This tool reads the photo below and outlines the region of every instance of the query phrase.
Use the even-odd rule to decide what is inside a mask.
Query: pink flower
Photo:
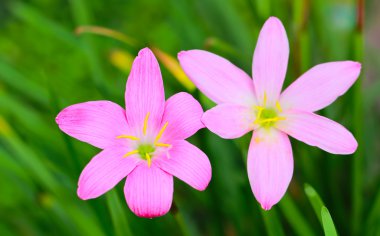
[[[272,16],[266,22],[261,30],[253,58],[252,72],[253,80],[243,71],[225,59],[211,53],[200,50],[193,50],[180,52],[178,58],[185,72],[200,90],[218,105],[209,110],[203,115],[202,120],[206,127],[223,138],[232,139],[240,137],[250,131],[254,130],[249,149],[247,169],[252,191],[264,210],[268,210],[282,198],[290,182],[293,172],[293,160],[291,146],[288,135],[312,146],[316,146],[328,152],[336,154],[350,154],[356,151],[357,142],[351,133],[338,123],[314,113],[330,104],[349,89],[358,77],[362,66],[358,62],[346,61],[325,63],[313,67],[292,84],[281,94],[281,90],[287,68],[289,52],[289,45],[285,30],[280,20]]]
[[[127,203],[130,208],[137,216],[150,218],[161,216],[167,213],[171,206],[173,194],[173,175],[200,191],[207,187],[211,177],[211,167],[207,156],[198,148],[184,140],[205,126],[200,122],[203,111],[199,103],[190,95],[186,93],[179,93],[172,96],[165,102],[163,83],[159,66],[157,61],[150,49],[146,48],[140,51],[133,64],[127,83],[125,96],[126,110],[111,101],[94,101],[77,104],[67,107],[58,114],[56,121],[62,131],[75,138],[88,143],[103,150],[92,159],[82,172],[79,179],[77,195],[84,200],[95,198],[103,194],[112,188],[120,181],[127,176],[124,192]]]

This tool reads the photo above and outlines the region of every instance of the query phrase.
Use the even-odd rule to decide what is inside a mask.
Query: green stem
[[[358,149],[354,155],[352,163],[352,167],[353,171],[352,180],[353,185],[351,194],[352,196],[352,218],[351,225],[353,234],[356,235],[359,233],[359,229],[361,224],[362,214],[361,210],[362,208],[362,179],[363,175],[362,171],[363,159],[363,147],[361,146],[363,143],[363,115],[362,86],[362,81],[360,78],[356,83],[354,87],[354,98],[353,115],[354,125],[353,130],[359,144]],[[363,39],[362,30],[363,14],[362,14],[364,1],[358,0],[357,4],[358,12],[358,20],[357,29],[354,35],[354,55],[355,59],[359,61],[363,61]]]
[[[176,221],[181,231],[184,236],[191,236],[190,230],[187,227],[184,220],[183,216],[179,210],[175,201],[173,201],[172,206],[170,210],[170,212]]]

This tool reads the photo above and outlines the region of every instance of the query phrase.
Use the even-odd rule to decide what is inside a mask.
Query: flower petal
[[[231,104],[222,104],[216,106],[210,110],[206,111],[202,118],[202,121],[209,130],[223,138],[230,139],[238,138],[242,136],[253,129],[253,123],[255,118],[253,110],[248,107],[239,105]]]
[[[195,146],[184,140],[178,140],[173,143],[172,147],[169,151],[168,155],[155,160],[155,163],[163,170],[175,176],[188,184],[194,188],[198,190],[203,191],[208,185],[211,179],[211,165],[209,160],[207,156],[199,149]]]
[[[77,193],[80,198],[84,200],[95,198],[103,194],[113,188],[118,182],[129,174],[136,166],[141,160],[134,157],[129,157],[125,158],[122,156],[128,152],[128,148],[120,146],[113,146],[115,147],[110,147],[102,151],[93,158],[87,165],[82,172],[79,179],[78,188]]]
[[[134,129],[135,133],[142,133],[145,119],[149,111],[148,128],[148,132],[153,132],[158,129],[161,121],[164,110],[165,98],[162,78],[159,65],[154,55],[149,48],[143,48],[133,62],[131,71],[127,81],[125,98],[126,102],[126,114],[128,122]]]
[[[183,51],[178,54],[178,58],[183,69],[188,76],[201,91],[212,100],[217,103],[233,103],[250,105],[255,104],[255,100],[254,89],[251,78],[242,70],[237,67],[227,60],[219,56],[209,52],[201,50],[190,50],[188,51]]]
[[[275,17],[270,17],[265,23],[260,33],[254,53],[252,70],[256,92],[256,94],[258,101],[263,102],[265,94],[267,95],[268,103],[272,105],[276,102],[280,94],[287,69],[289,53],[289,44],[285,29],[280,20]]]
[[[255,197],[259,202],[264,210],[269,210],[274,204],[278,203],[285,193],[291,180],[293,172],[293,159],[291,145],[288,136],[283,132],[275,130],[267,130],[261,129],[254,132],[249,149],[248,156],[248,163],[247,165],[250,184]]]
[[[77,139],[102,149],[111,146],[121,141],[116,139],[117,136],[128,132],[128,126],[124,109],[117,104],[107,101],[91,101],[93,102],[88,102],[72,105],[62,110],[56,117],[56,122],[61,130],[67,134]]]
[[[358,145],[352,134],[344,127],[338,123],[327,118],[313,113],[301,111],[293,111],[284,112],[283,114],[286,118],[285,120],[278,122],[277,127],[291,136],[303,142],[312,146],[316,146],[328,152],[335,154],[350,154],[354,153]]]
[[[173,176],[163,171],[153,164],[149,168],[146,163],[143,163],[134,169],[134,170],[127,178],[124,190],[126,200],[129,207],[136,215],[141,217],[150,218],[161,216],[165,214],[170,210],[173,194]]]
[[[162,127],[167,121],[168,123],[167,127],[165,130],[161,139],[164,142],[172,140],[182,140],[187,138],[191,136],[195,133],[200,129],[205,127],[201,121],[201,118],[203,114],[203,110],[201,106],[198,101],[193,98],[190,94],[183,92],[174,95],[167,100],[165,105],[165,109],[161,125]]]
[[[360,73],[361,67],[360,63],[351,61],[343,61],[339,62],[331,62],[318,65],[310,69],[299,78],[286,89],[281,96],[281,104],[284,109],[294,109],[312,112],[319,110],[327,106],[333,102],[347,91],[357,79]]]
[[[260,32],[259,38],[257,42],[255,51],[253,55],[252,72],[253,79],[255,86],[257,99],[262,103],[266,96],[268,103],[273,105],[277,100],[281,92],[282,85],[284,81],[288,65],[289,51],[289,44],[285,29],[280,20],[275,17],[270,17],[265,23]]]

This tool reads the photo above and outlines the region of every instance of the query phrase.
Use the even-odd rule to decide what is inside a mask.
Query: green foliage
[[[284,198],[268,212],[262,210],[254,198],[249,184],[245,166],[250,133],[236,141],[224,140],[206,130],[199,131],[190,141],[206,152],[213,166],[213,178],[207,190],[200,193],[176,179],[174,197],[177,211],[157,219],[141,219],[132,214],[125,202],[122,189],[124,180],[113,190],[95,200],[81,201],[76,194],[78,177],[86,164],[99,150],[71,138],[59,131],[54,118],[60,110],[69,105],[90,100],[111,100],[124,106],[124,91],[130,59],[142,47],[151,46],[159,59],[165,84],[166,98],[177,92],[189,90],[207,110],[214,105],[190,84],[174,60],[178,51],[196,48],[209,50],[227,58],[250,74],[253,51],[261,25],[271,14],[279,17],[286,27],[291,51],[285,87],[313,65],[329,61],[352,60],[364,62],[364,70],[379,72],[378,49],[368,46],[364,59],[364,33],[356,15],[361,1],[341,0],[286,1],[282,0],[207,0],[201,1],[153,0],[131,1],[113,0],[109,1],[95,0],[6,0],[0,2],[0,229],[0,235],[244,235],[322,235],[374,235],[380,235],[380,225],[379,124],[378,98],[380,91],[380,81],[367,80],[363,85],[365,72],[348,93],[320,113],[344,125],[353,132],[359,143],[359,150],[352,156],[335,156],[292,139],[295,166],[293,179]],[[75,28],[91,25],[101,26],[121,32],[128,37],[120,36],[125,42],[93,34],[77,34]],[[369,7],[376,1],[367,1]]]

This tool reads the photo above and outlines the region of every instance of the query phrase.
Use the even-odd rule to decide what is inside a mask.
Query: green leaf
[[[325,235],[328,236],[337,236],[337,233],[332,219],[330,214],[328,210],[325,206],[322,206],[321,213],[322,222]]]
[[[294,202],[294,201],[290,196],[289,194],[285,194],[285,195],[279,203],[279,206],[283,215],[284,215],[286,219],[290,225],[298,235],[302,236],[303,235],[311,235],[309,236],[315,235],[309,223],[305,220],[305,216],[301,214],[301,213]]]
[[[115,189],[107,193],[106,197],[107,203],[110,213],[115,232],[115,235],[120,236],[124,236],[133,235],[130,229],[128,220],[126,215],[124,211],[126,208],[122,205],[119,197],[117,193]]]
[[[322,220],[320,214],[321,209],[324,205],[324,204],[318,194],[314,189],[314,188],[309,185],[310,184],[305,184],[304,190],[319,220],[322,225]]]

